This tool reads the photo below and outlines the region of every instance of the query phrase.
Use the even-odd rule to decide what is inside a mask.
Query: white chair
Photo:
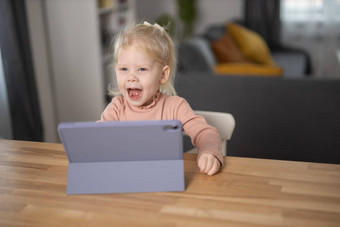
[[[219,112],[205,111],[201,111],[195,110],[194,112],[198,115],[200,115],[204,117],[208,124],[216,128],[218,131],[221,137],[221,142],[222,152],[225,157],[227,154],[227,140],[230,140],[234,129],[235,127],[235,120],[233,116],[231,114],[227,113]],[[197,154],[198,152],[196,148],[186,152],[187,153],[195,153]]]

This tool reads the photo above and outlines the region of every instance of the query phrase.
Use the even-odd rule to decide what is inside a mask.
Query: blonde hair
[[[170,72],[169,79],[165,83],[160,85],[160,92],[170,95],[177,95],[174,86],[174,81],[176,70],[177,63],[176,60],[176,55],[173,42],[168,34],[165,29],[157,24],[152,25],[146,22],[142,24],[131,24],[127,26],[115,37],[114,42],[114,64],[116,65],[118,61],[118,52],[120,48],[127,48],[135,45],[156,61],[157,61],[165,66],[169,66]],[[110,89],[110,93],[114,95],[120,94],[118,92]]]

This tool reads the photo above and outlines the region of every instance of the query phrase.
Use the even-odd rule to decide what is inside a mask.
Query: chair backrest
[[[200,115],[204,117],[208,124],[216,128],[220,134],[221,138],[226,140],[230,140],[234,129],[235,127],[235,121],[234,116],[228,113],[219,112],[205,111],[201,111],[195,110],[194,112],[198,115]]]
[[[226,141],[231,139],[232,134],[235,127],[235,121],[234,116],[228,113],[219,112],[207,111],[201,111],[195,110],[194,112],[198,115],[200,115],[204,117],[208,124],[216,128],[218,131],[221,137],[222,152],[225,157],[226,153]]]

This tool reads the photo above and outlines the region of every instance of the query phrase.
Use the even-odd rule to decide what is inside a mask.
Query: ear
[[[170,68],[167,64],[167,66],[164,66],[162,70],[162,74],[160,80],[160,84],[163,84],[167,82],[169,78],[170,74]]]

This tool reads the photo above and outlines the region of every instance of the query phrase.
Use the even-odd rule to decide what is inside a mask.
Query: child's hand
[[[205,173],[211,176],[218,172],[220,168],[220,163],[213,155],[208,153],[205,153],[201,155],[198,160],[198,167],[200,168],[200,172],[203,173]]]

